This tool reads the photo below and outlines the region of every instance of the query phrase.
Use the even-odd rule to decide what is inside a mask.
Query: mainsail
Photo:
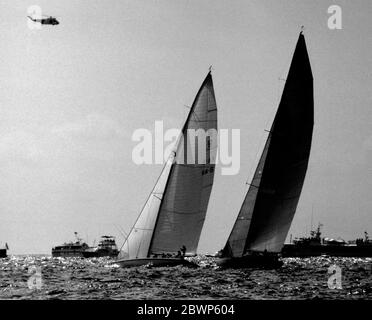
[[[214,177],[215,161],[217,146],[216,134],[217,130],[217,110],[211,73],[205,79],[195,98],[177,144],[176,150],[169,158],[157,182],[128,237],[118,258],[133,259],[146,258],[153,254],[168,253],[177,253],[181,246],[185,246],[188,253],[196,253],[198,243],[202,227],[204,222]]]
[[[313,80],[309,58],[304,37],[301,32],[298,40],[289,71],[279,106],[260,159],[247,193],[234,226],[223,251],[223,256],[240,257],[249,252],[255,251],[280,252],[288,232],[298,204],[307,169],[311,146],[314,119]]]

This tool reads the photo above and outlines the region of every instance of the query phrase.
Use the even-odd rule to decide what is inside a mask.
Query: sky
[[[229,1],[223,0],[162,0],[132,1],[110,0],[20,1],[0,0],[1,53],[0,64],[0,244],[8,243],[11,254],[50,253],[52,247],[73,239],[75,230],[90,244],[104,234],[116,235],[119,245],[124,239],[121,230],[129,231],[161,172],[162,165],[136,165],[132,160],[132,150],[138,142],[132,141],[132,133],[139,128],[154,130],[155,121],[163,120],[166,128],[181,128],[196,94],[211,65],[218,110],[218,128],[240,129],[240,170],[237,175],[222,175],[218,167],[198,251],[215,252],[224,246],[239,210],[256,166],[269,128],[276,112],[298,35],[303,25],[314,78],[315,119],[312,150],[302,195],[289,233],[296,237],[307,235],[321,221],[324,236],[349,240],[362,237],[364,231],[372,232],[372,163],[372,98],[370,92],[372,85],[372,46],[371,27],[372,5],[371,1],[315,0],[256,0]],[[56,16],[61,24],[36,30],[28,28],[27,9],[32,5],[40,5],[44,14]],[[328,7],[336,4],[342,8],[342,30],[328,29]]]

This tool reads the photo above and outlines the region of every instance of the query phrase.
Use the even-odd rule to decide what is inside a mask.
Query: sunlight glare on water
[[[148,266],[126,269],[114,264],[114,260],[103,258],[84,259],[80,258],[53,258],[49,256],[13,256],[0,260],[0,299],[315,299],[319,298],[328,299],[372,299],[372,258],[338,258],[324,257],[302,258],[285,258],[283,267],[277,270],[233,269],[223,270],[217,267],[213,259],[205,256],[199,256],[193,259],[199,264],[200,268],[190,268],[181,266],[168,268],[155,268]],[[330,276],[327,271],[332,264],[340,267],[342,271],[342,289],[329,289],[327,282]],[[38,269],[41,276],[36,277]],[[34,282],[30,281],[30,277],[34,277]]]

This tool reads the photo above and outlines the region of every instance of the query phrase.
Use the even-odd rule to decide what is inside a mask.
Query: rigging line
[[[200,122],[203,120],[200,120],[194,110],[191,110],[191,114],[197,119],[195,120],[190,118],[192,117],[190,117],[189,121]]]
[[[250,183],[246,182],[248,183],[245,183],[251,187],[257,188],[258,190],[259,187]]]
[[[121,229],[122,232],[126,238],[128,237],[128,233],[122,228]]]
[[[124,234],[124,239],[123,243],[120,247],[120,250],[118,251],[121,251],[125,244],[128,239],[129,233],[128,235]],[[119,231],[121,234],[120,228]]]
[[[123,231],[124,230],[120,230],[118,226],[115,225],[116,228],[123,237],[124,235],[124,240],[122,245],[121,246],[119,251],[121,251],[128,237]]]
[[[123,234],[127,234],[125,230],[125,229],[120,226],[115,226],[120,229],[119,230],[119,231],[125,233]]]
[[[188,108],[189,108],[191,113],[196,119],[196,120],[190,118],[189,121],[198,122],[209,122],[209,120],[200,120],[194,110],[192,110],[192,108],[186,105],[183,105]],[[217,109],[218,108],[214,109],[211,111],[217,110]]]

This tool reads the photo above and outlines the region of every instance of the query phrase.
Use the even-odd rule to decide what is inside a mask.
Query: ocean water
[[[126,269],[114,264],[114,260],[103,258],[84,259],[80,258],[53,258],[49,256],[12,256],[6,259],[0,259],[0,299],[324,299],[372,299],[372,258],[338,258],[324,257],[302,258],[285,258],[283,267],[276,270],[236,269],[219,269],[212,258],[201,256],[192,259],[199,264],[198,268],[179,267],[163,268],[155,268],[148,266]],[[336,274],[329,273],[331,265],[337,267]]]

